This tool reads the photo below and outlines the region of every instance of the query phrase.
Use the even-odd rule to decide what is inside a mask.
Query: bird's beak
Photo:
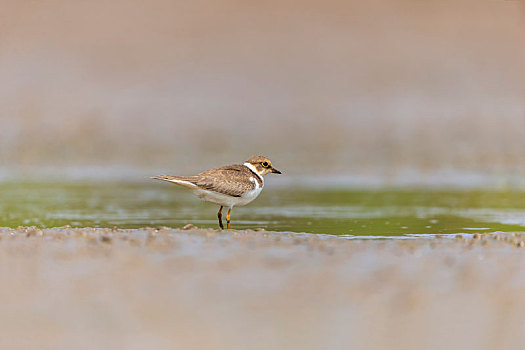
[[[280,171],[274,168],[272,168],[272,173],[278,174],[282,174]]]

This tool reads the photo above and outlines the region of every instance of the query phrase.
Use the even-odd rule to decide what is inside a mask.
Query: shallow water
[[[232,215],[232,228],[238,229],[257,228],[279,231],[316,233],[352,236],[399,236],[449,234],[502,231],[506,232],[525,231],[525,192],[515,191],[462,191],[390,189],[380,190],[328,189],[314,191],[304,188],[277,187],[265,189],[257,200],[245,207],[234,208]],[[195,198],[183,189],[163,183],[145,183],[114,183],[110,182],[90,183],[73,182],[65,183],[8,182],[0,184],[0,226],[12,227],[33,225],[44,228],[70,225],[74,227],[114,227],[129,228],[169,226],[178,227],[191,223],[200,227],[217,227],[216,214],[218,207]]]

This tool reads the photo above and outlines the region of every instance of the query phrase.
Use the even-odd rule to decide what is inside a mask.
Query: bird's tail
[[[150,178],[153,179],[171,182],[188,188],[192,188],[196,186],[191,180],[189,177],[180,176],[162,175],[158,175]]]
[[[177,176],[165,175],[157,175],[150,178],[153,179],[167,181],[172,182],[174,181],[181,180],[181,177]]]

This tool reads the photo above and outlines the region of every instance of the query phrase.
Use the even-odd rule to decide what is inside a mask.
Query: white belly
[[[263,189],[257,186],[253,190],[246,192],[243,196],[239,197],[234,197],[219,193],[211,191],[198,188],[192,188],[191,190],[195,195],[204,200],[223,206],[227,207],[242,206],[247,204],[254,200],[259,195],[262,190]]]
[[[262,187],[257,186],[257,187],[250,191],[245,193],[242,197],[240,197],[242,200],[241,204],[236,204],[239,205],[245,205],[249,203],[259,196],[258,195],[262,192]]]

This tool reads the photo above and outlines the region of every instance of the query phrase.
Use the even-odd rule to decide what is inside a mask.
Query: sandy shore
[[[525,234],[494,234],[452,238],[403,240],[347,240],[335,237],[305,236],[262,231],[231,231],[164,229],[123,230],[66,228],[42,230],[31,228],[6,229],[0,229],[1,308],[0,317],[0,349],[321,349],[524,349],[525,342]]]

